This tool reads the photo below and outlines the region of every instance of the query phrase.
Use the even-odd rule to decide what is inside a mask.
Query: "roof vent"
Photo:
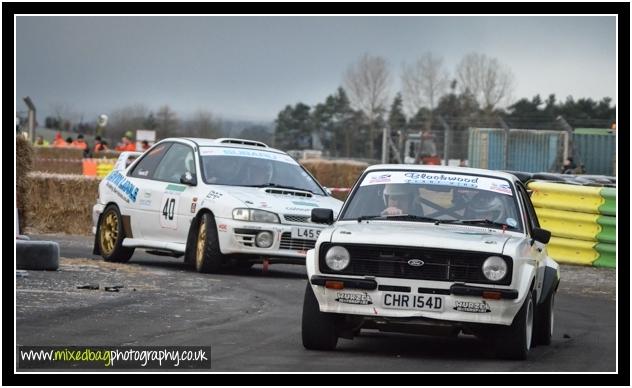
[[[238,144],[243,145],[245,145],[254,146],[268,148],[266,144],[261,142],[243,139],[231,138],[221,138],[216,140],[220,143]]]

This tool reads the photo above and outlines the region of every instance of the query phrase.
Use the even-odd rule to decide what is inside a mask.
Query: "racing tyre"
[[[198,228],[195,252],[195,267],[198,272],[205,273],[211,273],[216,272],[221,268],[224,261],[220,249],[216,226],[213,215],[204,212],[201,216]]]
[[[536,311],[534,337],[534,343],[537,345],[550,345],[554,329],[554,304],[556,291],[552,289],[552,291],[545,301],[539,306]]]
[[[302,316],[302,339],[303,345],[306,349],[315,350],[331,350],[335,349],[338,340],[337,329],[337,318],[332,314],[324,313],[320,311],[319,305],[312,288],[308,281],[305,293]]]
[[[134,252],[134,248],[129,248],[123,247],[122,243],[124,238],[124,233],[121,215],[117,206],[110,205],[106,207],[99,220],[97,231],[97,242],[100,253],[104,260],[110,262],[128,262]]]
[[[497,343],[497,351],[502,358],[517,360],[525,360],[530,349],[533,335],[535,308],[534,290],[525,298],[525,302],[515,317],[511,326],[502,331]]]

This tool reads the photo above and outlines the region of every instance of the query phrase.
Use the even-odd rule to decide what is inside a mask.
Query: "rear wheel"
[[[304,348],[315,350],[331,350],[335,349],[338,340],[337,329],[337,322],[340,320],[333,314],[321,312],[319,306],[318,302],[314,294],[312,287],[308,281],[305,293],[304,300],[302,318],[302,340]]]
[[[124,233],[121,215],[116,205],[108,205],[100,217],[97,232],[97,240],[99,251],[105,261],[114,262],[128,262],[134,252],[134,248],[129,248],[123,247],[122,243],[124,238]]]
[[[195,267],[198,272],[205,273],[216,272],[221,268],[224,261],[223,255],[221,254],[215,221],[213,216],[208,213],[203,213],[201,217],[198,228],[195,256]]]

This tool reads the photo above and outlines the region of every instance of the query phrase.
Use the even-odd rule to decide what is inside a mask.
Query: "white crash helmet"
[[[262,159],[253,159],[248,166],[248,171],[250,179],[258,182],[262,182],[269,183],[272,179],[274,168],[271,161]]]
[[[412,195],[414,192],[414,187],[409,184],[386,184],[383,193],[383,198],[385,206],[388,206],[388,202],[389,196],[406,196],[410,200]]]
[[[499,194],[494,194],[490,192],[482,191],[474,197],[470,202],[468,210],[468,216],[477,219],[487,219],[494,222],[505,223],[507,216],[507,211],[503,200],[499,196]]]

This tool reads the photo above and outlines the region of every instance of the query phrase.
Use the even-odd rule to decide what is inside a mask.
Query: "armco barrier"
[[[547,248],[549,255],[559,262],[563,263],[609,267],[616,267],[616,189],[608,187],[596,187],[537,181],[532,181],[527,185],[532,192],[531,197],[541,226],[553,234]]]

